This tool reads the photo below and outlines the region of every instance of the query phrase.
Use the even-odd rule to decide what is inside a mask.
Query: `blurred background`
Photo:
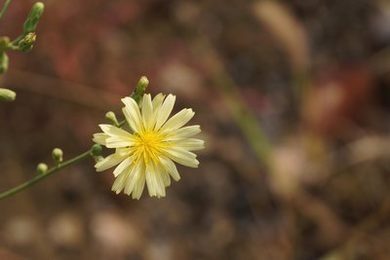
[[[390,259],[390,227],[390,2],[385,0],[355,0],[333,1],[307,0],[272,1],[152,0],[137,1],[123,0],[48,0],[37,31],[37,41],[32,52],[10,54],[10,69],[1,80],[1,86],[15,90],[18,95],[14,103],[0,103],[0,191],[5,190],[34,176],[37,163],[44,161],[51,164],[51,149],[61,146],[67,159],[90,148],[92,134],[99,131],[97,124],[105,122],[104,115],[108,110],[121,111],[120,98],[131,93],[140,76],[145,75],[150,79],[149,91],[155,94],[160,92],[177,94],[176,110],[191,106],[198,113],[191,122],[202,126],[201,138],[206,139],[206,149],[200,152],[200,169],[179,168],[182,180],[170,186],[164,199],[149,198],[146,194],[138,201],[110,192],[113,179],[111,171],[95,173],[92,158],[62,171],[16,196],[0,201],[0,259],[326,259]],[[17,37],[33,1],[13,1],[0,23],[1,35]]]

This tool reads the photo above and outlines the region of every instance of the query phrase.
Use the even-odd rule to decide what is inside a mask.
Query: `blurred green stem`
[[[6,0],[4,3],[4,4],[0,12],[0,19],[2,18],[8,7],[12,0]]]
[[[268,138],[259,124],[258,121],[250,110],[245,103],[241,100],[239,91],[236,88],[232,80],[224,73],[220,73],[215,75],[214,81],[219,88],[221,88],[221,92],[226,103],[231,112],[234,119],[248,141],[250,145],[254,150],[259,160],[269,166],[270,157],[272,148],[271,144],[268,139]]]
[[[40,174],[29,180],[15,187],[0,193],[0,200],[11,196],[26,189],[45,178],[73,164],[83,160],[90,156],[91,156],[92,148],[87,151],[73,158],[63,162],[56,166],[48,170],[46,173]]]
[[[213,85],[217,87],[222,96],[236,123],[241,130],[250,145],[253,149],[258,159],[268,167],[271,165],[272,145],[268,137],[259,123],[258,120],[244,101],[242,100],[240,91],[236,86],[233,80],[226,71],[216,51],[211,46],[205,38],[203,41],[199,41],[196,49],[198,50],[197,56],[198,55],[203,58],[203,64],[206,64],[207,69],[210,73],[211,78],[214,83]]]

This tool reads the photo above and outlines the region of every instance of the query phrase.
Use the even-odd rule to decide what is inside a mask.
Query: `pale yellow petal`
[[[138,179],[135,183],[135,185],[132,194],[132,198],[135,199],[140,199],[141,196],[143,192],[146,181],[145,178],[145,171],[141,169]]]
[[[121,148],[133,146],[135,141],[133,137],[125,137],[127,138],[117,136],[113,136],[106,139],[106,147],[109,148]]]
[[[157,192],[157,188],[154,179],[151,178],[153,178],[153,174],[149,171],[146,171],[145,173],[147,188],[150,197],[156,196]]]
[[[161,93],[160,93],[154,97],[152,102],[153,108],[154,113],[158,112],[163,103],[164,99],[165,99],[165,95]]]
[[[129,157],[124,160],[117,166],[113,172],[114,176],[117,177],[119,175],[124,171],[131,165],[132,161],[133,161],[131,157]]]
[[[122,99],[122,101],[125,105],[125,107],[121,109],[123,113],[129,126],[131,127],[133,131],[138,132],[139,132],[143,129],[142,124],[142,119],[140,110],[138,105],[135,101],[135,100],[129,97],[126,97]]]
[[[102,130],[103,132],[112,137],[122,137],[125,139],[129,138],[130,140],[133,136],[130,133],[122,129],[112,125],[108,124],[100,124],[99,126]]]
[[[134,194],[135,190],[135,187],[139,186],[139,181],[142,181],[141,175],[143,174],[142,169],[142,164],[140,163],[136,163],[138,164],[133,165],[132,170],[126,182],[126,185],[124,191],[125,194],[129,195],[133,192]]]
[[[198,125],[190,125],[192,126],[188,126],[180,128],[171,132],[167,133],[167,137],[163,139],[165,140],[168,141],[175,141],[185,139],[193,136],[201,132],[200,126]]]
[[[197,168],[199,164],[199,162],[196,158],[196,155],[193,153],[183,149],[175,147],[176,148],[167,149],[166,152],[169,158],[178,163],[185,166],[193,168]]]
[[[163,166],[170,175],[175,181],[179,181],[180,180],[180,176],[175,164],[173,162],[171,159],[161,156],[160,159],[161,162]]]
[[[101,145],[106,145],[106,140],[109,136],[107,134],[103,133],[97,133],[93,134],[93,142],[94,142]]]
[[[152,103],[151,96],[150,94],[146,94],[143,96],[142,105],[142,116],[143,124],[145,128],[146,131],[151,130],[153,127],[155,122],[154,121],[153,107]]]
[[[195,113],[191,110],[193,109],[183,109],[172,117],[162,126],[161,131],[161,132],[166,133],[170,131],[174,131],[174,130],[178,129],[183,126],[193,117]]]
[[[131,168],[128,168],[128,169],[120,174],[115,180],[112,187],[112,191],[113,191],[117,194],[118,194],[124,189],[126,182],[127,179],[131,171]]]
[[[116,153],[115,153],[108,156],[95,164],[96,171],[100,172],[108,169],[120,163],[124,158],[124,156]]]
[[[163,173],[159,171],[155,171],[155,175],[156,181],[158,185],[158,192],[157,196],[158,198],[167,196],[166,195],[166,191],[164,182],[162,174]]]
[[[175,103],[176,97],[173,95],[169,94],[162,105],[158,112],[158,116],[156,120],[155,130],[156,130],[160,129],[162,125],[166,122],[168,118],[171,113]]]
[[[190,151],[194,151],[204,149],[204,141],[199,139],[193,138],[190,138],[175,142],[175,146],[182,149]]]
[[[165,187],[169,187],[171,183],[171,179],[169,173],[165,171],[161,172],[162,174],[162,176]]]
[[[163,165],[159,159],[159,161],[156,165],[155,163],[155,172],[156,172],[159,185],[164,187],[164,197],[165,195],[165,187],[171,186],[170,185],[171,182],[169,174],[166,169]]]
[[[148,190],[150,196],[164,197],[165,195],[165,187],[160,175],[155,169],[154,164],[150,163],[146,165],[146,182]]]

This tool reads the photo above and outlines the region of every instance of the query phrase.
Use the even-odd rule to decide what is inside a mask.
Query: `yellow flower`
[[[131,97],[126,97],[121,100],[125,105],[122,110],[131,132],[125,130],[112,125],[104,124],[99,125],[103,133],[94,134],[93,141],[109,148],[116,148],[115,152],[97,163],[94,168],[99,172],[118,165],[113,172],[116,179],[111,189],[118,194],[123,190],[125,194],[132,195],[132,198],[139,199],[146,183],[150,196],[164,197],[166,193],[165,188],[171,184],[171,177],[177,182],[180,178],[175,162],[188,167],[197,168],[199,164],[197,157],[192,151],[204,149],[204,140],[191,138],[201,131],[199,125],[184,126],[194,115],[193,109],[183,109],[169,119],[175,102],[175,96],[170,94],[165,98],[164,94],[159,94],[152,100],[150,94],[144,94],[139,106]]]

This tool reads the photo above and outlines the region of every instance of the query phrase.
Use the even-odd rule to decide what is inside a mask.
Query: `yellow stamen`
[[[162,155],[164,148],[168,147],[167,143],[163,141],[163,136],[159,133],[155,131],[148,131],[137,134],[136,141],[133,148],[135,153],[138,160],[143,158],[145,163],[146,164],[151,161],[156,164],[159,162],[159,156]]]

